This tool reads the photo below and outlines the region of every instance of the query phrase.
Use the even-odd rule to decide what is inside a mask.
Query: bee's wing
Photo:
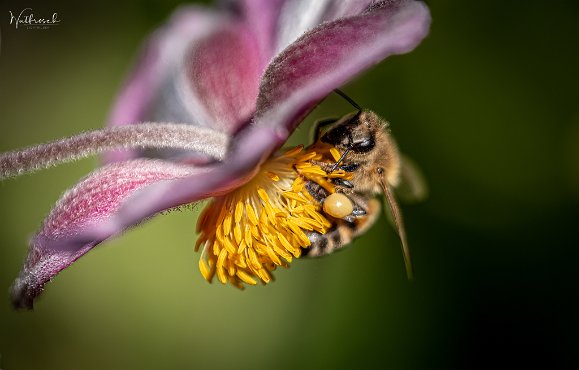
[[[387,203],[387,207],[384,207],[385,213],[389,209],[400,239],[405,265],[407,276],[410,281],[413,277],[413,270],[412,263],[402,216],[401,212],[391,188],[383,177],[380,177],[380,184],[383,189],[385,199]]]
[[[428,194],[428,185],[418,165],[411,159],[401,153],[400,164],[401,162],[400,175],[400,182],[395,189],[395,192],[398,198],[405,203],[415,203],[420,202],[427,198]]]

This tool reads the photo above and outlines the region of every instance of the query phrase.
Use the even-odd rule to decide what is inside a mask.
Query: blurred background
[[[55,278],[37,303],[35,312],[15,312],[10,306],[7,290],[19,271],[27,250],[27,241],[63,191],[97,166],[95,157],[0,183],[0,369],[289,369],[354,368],[431,369],[521,368],[532,365],[553,369],[578,369],[579,329],[578,247],[579,193],[579,4],[575,1],[470,1],[429,1],[434,21],[429,38],[412,54],[390,58],[343,88],[360,104],[387,118],[402,150],[420,164],[430,185],[430,198],[422,204],[403,206],[416,273],[413,283],[406,280],[398,239],[385,219],[345,251],[317,260],[297,260],[289,270],[276,272],[277,282],[241,292],[228,286],[206,284],[197,269],[198,254],[194,253],[196,211],[175,212],[155,219],[117,239],[101,245]],[[158,0],[108,1],[76,3],[56,0],[26,3],[39,15],[58,12],[62,24],[47,30],[13,29],[8,14],[24,7],[21,1],[0,1],[0,151],[5,151],[101,127],[116,93],[144,37],[163,22],[179,2]],[[344,101],[332,95],[309,117],[292,138],[292,144],[307,143],[311,122],[318,118],[352,111]]]

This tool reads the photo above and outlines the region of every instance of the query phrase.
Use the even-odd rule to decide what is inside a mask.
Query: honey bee
[[[341,118],[319,121],[316,126],[313,146],[330,145],[339,151],[339,158],[334,163],[322,161],[315,163],[328,173],[339,169],[350,174],[350,179],[334,178],[335,193],[331,194],[316,182],[310,181],[306,182],[306,188],[315,201],[321,203],[324,214],[334,221],[334,226],[324,234],[313,232],[307,233],[312,245],[303,249],[304,256],[313,257],[326,255],[342,248],[350,243],[353,239],[362,234],[377,220],[381,207],[378,195],[383,194],[392,219],[400,239],[408,278],[412,278],[412,265],[402,215],[394,195],[394,189],[400,184],[401,172],[405,179],[418,184],[408,184],[415,189],[416,197],[422,197],[425,192],[424,185],[419,183],[421,178],[414,168],[402,170],[406,162],[399,152],[397,145],[388,130],[388,123],[372,111],[364,110],[340,91],[336,91],[351,103],[359,111],[345,115]],[[412,176],[403,175],[409,172]]]

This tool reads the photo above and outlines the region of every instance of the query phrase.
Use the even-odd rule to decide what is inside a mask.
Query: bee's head
[[[376,137],[376,130],[380,127],[375,123],[380,120],[375,113],[368,111],[359,111],[359,112],[351,114],[345,116],[320,138],[321,141],[332,145],[342,151],[347,150],[356,153],[367,153],[374,149]]]

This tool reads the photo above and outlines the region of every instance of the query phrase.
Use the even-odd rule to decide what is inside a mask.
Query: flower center
[[[300,146],[288,150],[283,153],[275,155],[262,165],[256,176],[243,186],[222,196],[216,197],[206,207],[198,219],[197,230],[200,234],[195,250],[204,245],[199,264],[200,271],[206,280],[211,282],[215,274],[221,283],[229,283],[242,289],[244,284],[255,285],[259,281],[266,283],[272,280],[271,272],[279,266],[288,267],[293,258],[300,258],[302,249],[312,245],[307,235],[313,231],[324,235],[334,224],[324,216],[321,204],[310,195],[306,187],[307,182],[315,182],[331,193],[336,192],[330,178],[350,178],[349,174],[342,170],[326,173],[319,164],[333,164],[341,155],[336,149],[325,144],[317,144],[306,149]]]

